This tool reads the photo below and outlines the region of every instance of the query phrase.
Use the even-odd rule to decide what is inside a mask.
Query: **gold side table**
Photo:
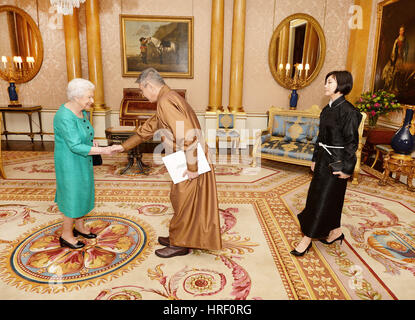
[[[3,119],[4,131],[1,133],[5,135],[7,142],[8,138],[8,135],[27,135],[31,138],[32,144],[34,141],[34,134],[39,134],[43,143],[43,134],[41,117],[41,113],[42,107],[39,105],[36,106],[26,106],[16,107],[0,106],[0,112],[2,113]],[[29,122],[30,132],[17,132],[7,131],[5,113],[22,113],[28,115]],[[33,132],[32,119],[32,113],[38,113],[39,125],[39,132]]]
[[[378,160],[381,153],[383,155],[382,159],[393,151],[392,147],[390,145],[382,144],[378,144],[376,145],[375,146],[376,153],[375,158],[373,164],[372,163],[371,168],[373,168]]]
[[[403,155],[394,153],[390,153],[385,156],[383,165],[384,169],[383,175],[381,179],[378,184],[382,186],[386,185],[389,178],[389,173],[396,173],[395,181],[399,181],[401,174],[407,176],[407,189],[412,192],[415,191],[415,188],[412,183],[413,179],[415,176],[415,160],[409,155]]]

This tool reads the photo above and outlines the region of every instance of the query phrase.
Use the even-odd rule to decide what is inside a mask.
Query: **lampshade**
[[[75,7],[79,8],[80,4],[85,2],[87,0],[50,0],[51,5],[56,7],[57,9],[57,13],[60,14],[67,15],[71,15],[73,12],[73,8]]]

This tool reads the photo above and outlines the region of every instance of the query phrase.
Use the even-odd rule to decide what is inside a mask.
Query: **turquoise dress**
[[[92,156],[88,155],[93,144],[94,130],[87,117],[86,111],[82,111],[83,115],[82,119],[77,117],[74,113],[62,104],[54,117],[53,123],[55,139],[54,156],[56,180],[56,189],[55,200],[60,211],[66,216],[72,218],[78,218],[83,216],[90,212],[94,208],[95,196]]]

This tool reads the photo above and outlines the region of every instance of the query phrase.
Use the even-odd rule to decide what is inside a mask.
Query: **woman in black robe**
[[[330,244],[338,240],[342,241],[344,237],[341,228],[341,215],[347,184],[347,179],[352,175],[356,162],[356,152],[359,140],[358,129],[362,116],[358,110],[343,97],[351,91],[353,84],[352,75],[347,71],[334,71],[327,74],[325,81],[325,95],[330,97],[330,102],[321,112],[320,117],[319,132],[313,155],[311,169],[314,173],[309,188],[305,208],[298,216],[303,237],[295,249],[290,252],[296,256],[301,256],[311,248],[313,239],[320,239],[322,243]]]

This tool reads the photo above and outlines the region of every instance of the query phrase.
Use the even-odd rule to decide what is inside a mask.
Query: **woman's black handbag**
[[[342,161],[338,160],[340,161],[336,161],[328,164],[329,168],[330,168],[331,172],[341,171],[343,169],[343,165]]]
[[[101,155],[92,155],[93,165],[94,166],[102,165],[103,162],[102,159]]]

